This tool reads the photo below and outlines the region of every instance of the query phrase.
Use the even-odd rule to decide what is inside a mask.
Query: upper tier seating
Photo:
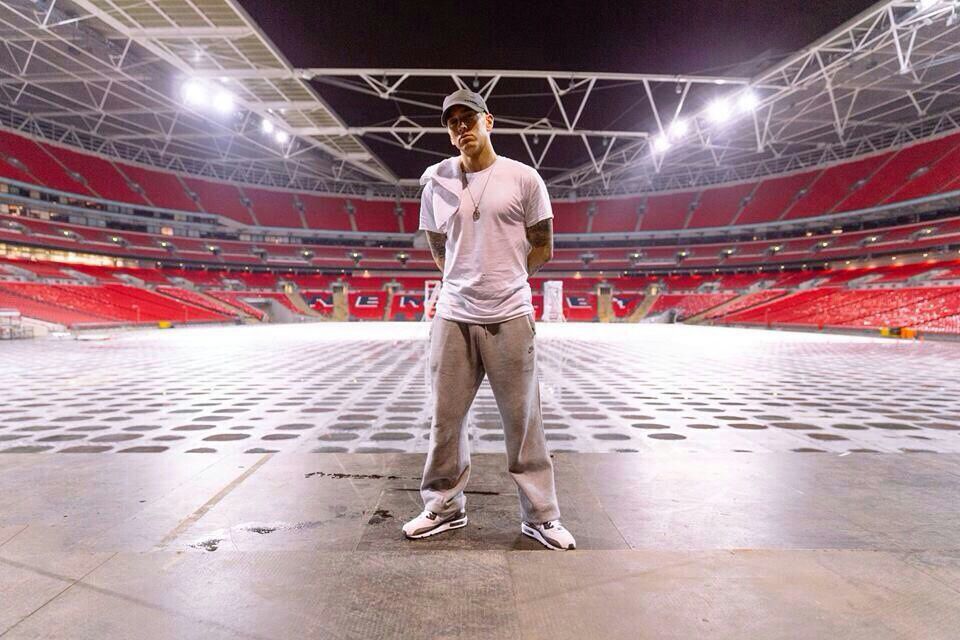
[[[817,172],[807,172],[787,176],[767,179],[763,180],[753,193],[749,201],[737,217],[733,220],[731,224],[752,224],[781,219],[786,210],[797,198],[801,190],[807,187],[820,174]]]
[[[103,199],[136,205],[144,205],[149,204],[141,194],[134,190],[123,175],[109,161],[88,153],[81,153],[62,147],[44,144],[44,149],[66,168],[83,177],[89,190]]]
[[[347,211],[345,200],[338,198],[312,195],[308,194],[297,194],[304,207],[304,217],[308,228],[317,229],[351,231],[353,229],[350,217]]]
[[[555,201],[551,203],[554,216],[553,223],[554,233],[586,233],[588,229],[589,218],[588,211],[588,203],[584,202],[577,202]]]
[[[918,170],[908,178],[908,181],[891,194],[885,202],[891,202],[908,200],[954,189],[956,186],[951,187],[951,182],[958,179],[960,175],[960,143],[954,149],[948,152],[930,166]]]
[[[304,224],[292,193],[245,187],[240,189],[241,194],[250,201],[253,214],[260,225],[271,227],[281,227],[304,228]]]
[[[597,201],[596,212],[593,216],[590,228],[590,233],[632,232],[636,230],[639,220],[639,212],[643,202],[643,198],[625,198],[623,199],[607,199]]]
[[[353,215],[358,231],[400,233],[399,218],[396,210],[397,206],[395,202],[385,201],[374,201],[352,200],[354,211]]]
[[[852,211],[876,206],[894,194],[920,169],[934,164],[957,145],[957,136],[936,139],[924,144],[908,147],[896,153],[887,161],[859,188],[854,191],[836,207],[834,211]]]
[[[946,191],[960,190],[960,133],[927,140],[873,156],[846,161],[824,169],[772,177],[749,183],[714,186],[680,192],[578,202],[553,202],[556,233],[613,233],[750,224],[825,215],[907,200]],[[410,233],[418,228],[419,202],[402,202],[398,216],[395,202],[331,197],[232,184],[111,161],[92,154],[34,140],[11,132],[0,131],[0,176],[72,194],[80,198],[98,197],[129,205],[152,206],[189,212],[206,211],[249,225],[344,231]],[[188,191],[198,195],[199,205],[190,196]],[[300,201],[303,212],[294,204]]]
[[[860,180],[865,180],[881,165],[892,157],[893,152],[833,166],[821,172],[806,189],[806,193],[796,200],[786,211],[781,219],[794,219],[831,213],[843,199],[848,196]]]
[[[645,202],[645,207],[640,224],[640,230],[646,231],[659,230],[670,230],[683,228],[690,208],[696,195],[695,191],[662,195],[650,195]]]
[[[44,147],[27,138],[0,130],[0,153],[6,158],[14,158],[26,168],[26,172],[18,170],[18,175],[12,177],[24,182],[33,183],[55,190],[75,194],[82,198],[94,195],[83,183],[69,175],[62,165],[56,161]],[[0,175],[6,175],[7,171],[14,168],[8,161],[0,164],[4,170]],[[25,173],[29,174],[24,181]]]
[[[158,170],[148,169],[132,165],[117,163],[116,167],[132,182],[138,185],[143,191],[145,197],[154,206],[178,211],[195,212],[201,211],[196,203],[188,196],[183,184],[177,175]]]
[[[257,222],[241,199],[242,195],[239,189],[232,184],[215,182],[189,177],[182,177],[184,184],[197,196],[200,205],[206,212],[223,216],[248,225],[256,225]]]
[[[706,189],[700,196],[697,205],[693,210],[688,222],[685,228],[720,227],[730,225],[740,212],[746,198],[753,192],[756,186],[753,182],[725,187],[718,187]]]

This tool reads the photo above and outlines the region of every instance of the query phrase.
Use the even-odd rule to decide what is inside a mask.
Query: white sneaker
[[[407,522],[402,528],[403,532],[407,538],[412,539],[424,538],[457,528],[464,527],[467,523],[467,517],[464,511],[455,512],[449,516],[442,518],[431,511],[425,510],[415,518]]]
[[[522,521],[521,528],[522,533],[538,541],[551,550],[572,550],[576,548],[576,543],[572,534],[564,528],[559,519],[539,524],[535,524]]]

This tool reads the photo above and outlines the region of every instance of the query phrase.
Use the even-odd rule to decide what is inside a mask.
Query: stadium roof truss
[[[0,124],[109,155],[213,177],[279,185],[300,185],[299,177],[314,189],[336,191],[352,183],[363,192],[368,182],[394,183],[392,173],[371,155],[359,138],[342,134],[297,136],[282,144],[261,132],[261,119],[269,119],[280,130],[308,127],[336,127],[343,124],[309,84],[298,78],[282,55],[235,2],[220,0],[6,0],[0,3]],[[238,108],[225,116],[185,104],[180,91],[183,82],[201,73],[221,74],[239,71],[253,72],[242,78],[215,83],[233,96]],[[264,77],[272,71],[283,71],[283,77]]]
[[[473,87],[495,105],[497,136],[506,136],[543,173],[556,196],[597,197],[686,188],[766,176],[879,151],[960,127],[960,3],[956,0],[882,1],[802,50],[747,74],[723,76],[466,69],[355,69],[293,68],[235,0],[7,0],[0,3],[0,124],[109,155],[218,178],[338,193],[415,197],[419,185],[386,162],[386,149],[446,157],[446,132],[437,119],[441,96],[457,87]],[[230,91],[239,107],[230,119],[184,103],[180,87],[190,79]],[[291,136],[281,145],[260,129],[265,118]],[[715,119],[716,99],[726,99],[729,111],[724,122]],[[334,110],[338,101],[362,106]]]

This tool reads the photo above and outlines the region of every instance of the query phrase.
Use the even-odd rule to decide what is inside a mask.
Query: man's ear
[[[494,117],[489,112],[485,114],[485,124],[487,132],[493,130],[494,121]]]

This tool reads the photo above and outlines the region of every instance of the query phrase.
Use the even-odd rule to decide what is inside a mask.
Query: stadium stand
[[[25,167],[25,171],[19,171],[13,178],[39,186],[84,197],[89,197],[94,195],[82,182],[68,174],[67,170],[59,163],[39,144],[28,138],[0,130],[0,151],[6,159],[13,158],[21,165]],[[4,175],[15,167],[8,161],[0,164],[4,169]]]
[[[684,227],[690,207],[694,202],[696,193],[690,192],[685,192],[666,195],[653,195],[647,198],[645,208],[639,229],[646,231],[680,229]]]
[[[202,322],[227,320],[224,316],[195,306],[170,299],[147,290],[120,284],[106,284],[98,286],[63,284],[59,285],[23,282],[2,282],[0,287],[7,295],[20,296],[43,306],[32,309],[37,312],[53,309],[67,310],[69,315],[78,314],[86,318],[95,318],[97,323],[130,324],[162,321],[179,322]],[[74,326],[81,323],[91,321],[56,313],[51,315],[39,315],[38,319]]]
[[[250,203],[250,207],[256,220],[263,226],[276,227],[304,228],[304,224],[292,193],[245,187],[238,190]]]
[[[587,233],[589,221],[588,203],[582,202],[574,202],[554,201],[552,205],[554,216],[553,224],[555,233],[565,233],[576,234]]]
[[[351,201],[355,209],[353,215],[358,231],[400,233],[399,219],[396,209],[398,203],[386,201]]]
[[[351,231],[353,228],[343,199],[305,194],[299,194],[298,196],[304,207],[304,216],[308,228],[315,229]]]
[[[209,290],[205,293],[212,297],[228,304],[232,307],[236,308],[257,319],[262,320],[266,318],[266,314],[262,311],[251,305],[242,298],[246,297],[256,297],[256,293],[219,290]]]
[[[893,151],[846,161],[822,169],[700,189],[594,201],[554,202],[556,233],[587,235],[579,247],[557,247],[551,269],[585,273],[583,277],[563,276],[565,316],[570,320],[596,321],[598,284],[613,286],[613,316],[627,319],[653,283],[665,290],[649,311],[653,315],[675,308],[680,319],[698,316],[713,322],[815,327],[868,328],[906,322],[933,332],[946,332],[957,326],[955,293],[960,267],[940,261],[835,270],[807,270],[770,273],[778,266],[882,256],[893,261],[897,255],[960,244],[960,215],[841,233],[730,242],[686,242],[630,247],[590,246],[589,235],[710,228],[793,220],[911,200],[960,188],[960,134],[934,138]],[[343,271],[351,317],[358,319],[414,319],[422,315],[423,283],[430,275],[403,276],[397,254],[403,250],[407,270],[434,270],[429,250],[418,248],[302,244],[300,240],[263,242],[163,235],[54,221],[0,212],[0,240],[27,245],[141,259],[145,265],[183,261],[183,267],[113,268],[70,263],[72,270],[96,278],[99,285],[64,285],[73,278],[58,263],[0,261],[0,274],[7,298],[13,296],[36,313],[63,318],[66,324],[131,322],[131,304],[137,304],[142,323],[157,320],[222,321],[243,313],[263,319],[263,312],[243,302],[242,298],[272,298],[296,315],[303,314],[279,289],[281,280],[296,283],[312,308],[325,315],[331,310],[333,276],[296,273],[297,269],[320,268]],[[87,198],[98,197],[124,205],[195,213],[203,210],[246,225],[356,233],[410,233],[419,225],[419,203],[322,196],[212,181],[121,163],[0,130],[0,178]],[[685,272],[629,277],[596,275],[597,270],[614,274],[643,267],[670,268]],[[749,266],[747,274],[689,273],[691,269],[718,270]],[[531,279],[538,309],[542,308],[542,283],[549,275]],[[41,282],[22,282],[24,273],[3,269],[3,264],[24,268]],[[383,289],[390,281],[401,285],[391,296]],[[350,276],[356,270],[373,270],[373,277]],[[181,277],[199,290],[175,286]],[[132,287],[130,277],[137,278],[146,288]],[[745,288],[770,287],[746,293]]]
[[[736,297],[736,293],[728,292],[717,293],[662,294],[649,310],[648,315],[655,315],[673,310],[677,313],[677,320],[680,321],[699,314]]]
[[[601,200],[597,202],[596,212],[593,216],[589,230],[591,233],[634,232],[638,223],[638,213],[643,201],[640,197],[619,199]]]
[[[203,308],[226,317],[231,317],[239,315],[237,309],[209,297],[200,294],[195,291],[178,287],[162,285],[157,287],[156,291],[162,294],[179,300],[197,307]]]
[[[789,176],[767,179],[761,182],[754,191],[750,199],[737,216],[732,220],[731,224],[753,224],[780,219],[787,208],[798,196],[801,190],[807,187],[817,174],[812,172],[806,172]]]
[[[855,161],[843,163],[826,169],[815,178],[802,196],[785,212],[781,219],[794,219],[831,213],[839,203],[868,178],[875,170],[892,157],[892,152]]]
[[[205,212],[221,215],[241,223],[249,225],[256,225],[257,221],[253,218],[241,199],[242,195],[236,186],[225,183],[220,183],[188,177],[183,177],[183,182],[190,191],[197,195],[198,201]]]
[[[756,185],[751,183],[708,189],[701,194],[697,205],[693,210],[685,228],[712,227],[730,226],[739,213],[745,200],[754,190]]]
[[[178,211],[199,212],[197,204],[188,196],[183,184],[177,175],[161,171],[148,169],[133,165],[117,163],[116,168],[132,182],[136,184],[141,188],[146,199],[154,206]]]
[[[76,174],[81,175],[90,191],[104,199],[134,205],[145,205],[149,204],[143,196],[132,188],[125,177],[108,161],[92,154],[76,152],[62,147],[46,144],[42,144],[43,149],[59,162],[62,166]]]

